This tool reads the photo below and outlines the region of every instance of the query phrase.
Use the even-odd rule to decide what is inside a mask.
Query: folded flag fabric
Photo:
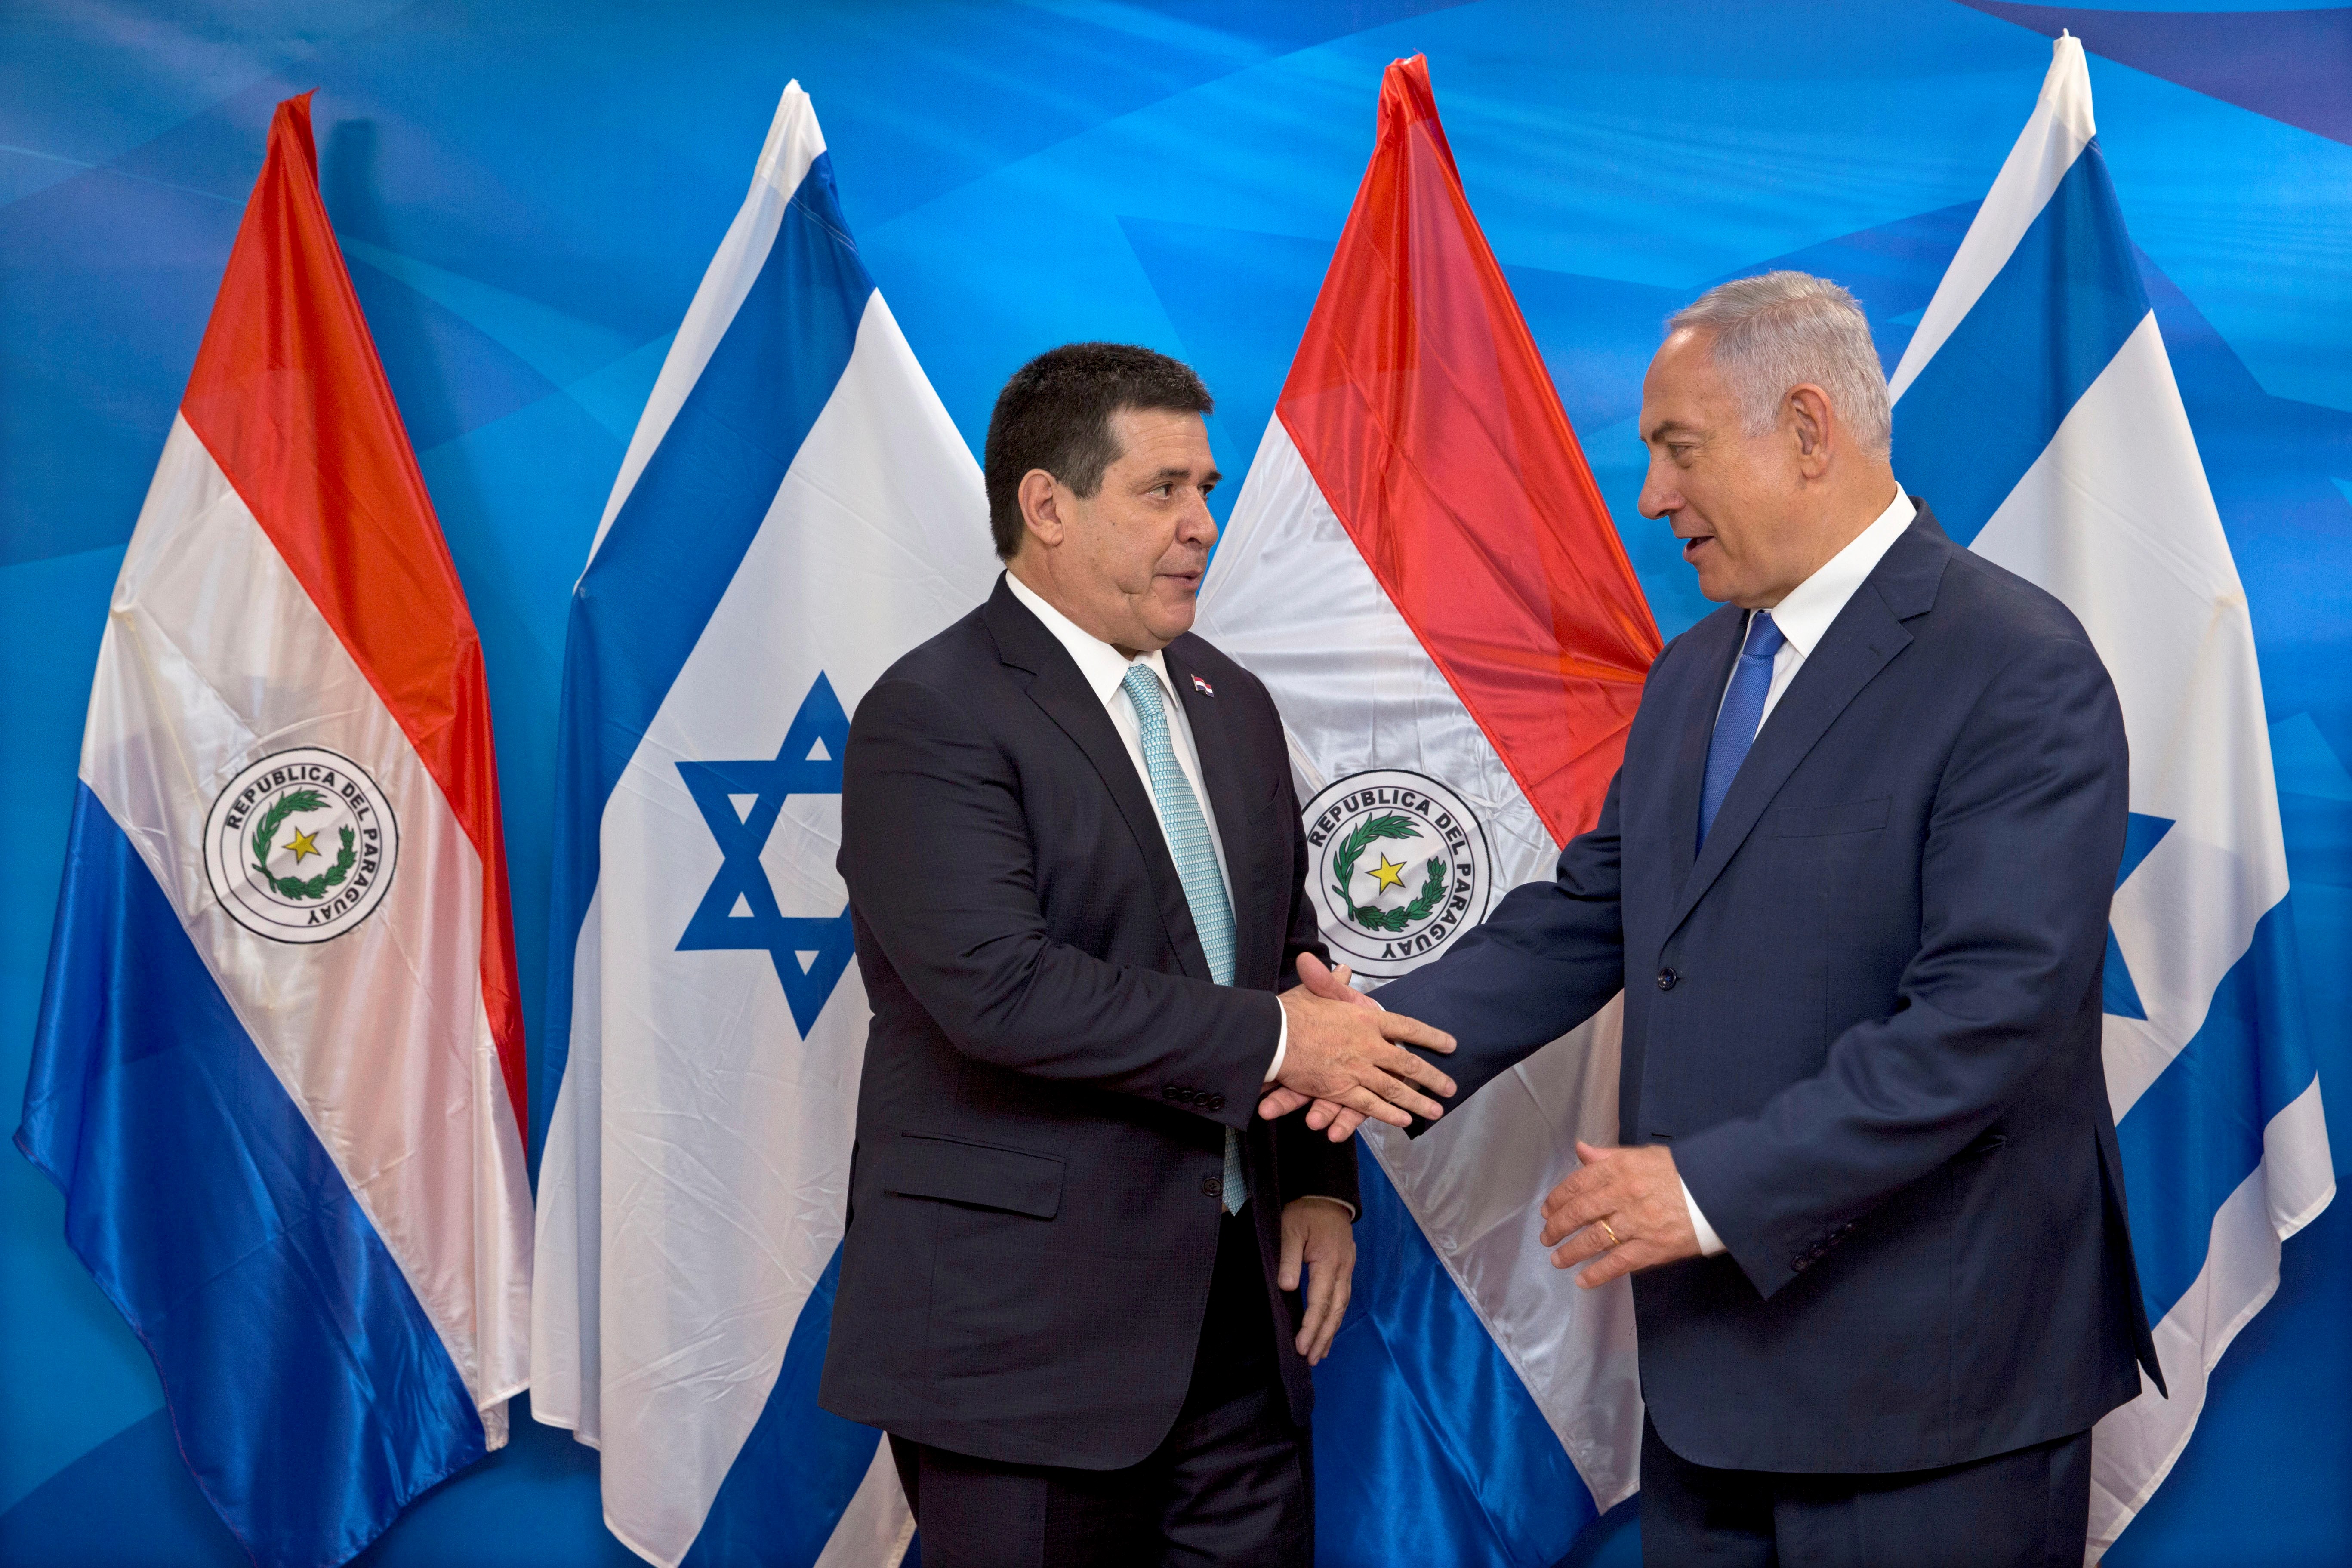
[[[490,718],[476,629],[320,199],[307,95],[281,103],[210,322],[112,595],[89,711],[65,871],[17,1144],[65,1193],[68,1238],[154,1358],[182,1453],[204,1494],[257,1563],[272,1567],[341,1563],[368,1546],[409,1500],[506,1440],[507,1400],[526,1384],[532,1229],[522,1144],[523,1057]]]
[[[1542,361],[1468,204],[1436,110],[1423,59],[1391,65],[1382,85],[1376,147],[1295,361],[1201,596],[1200,631],[1265,679],[1286,720],[1312,858],[1308,885],[1333,956],[1375,984],[1438,956],[1511,885],[1548,876],[1561,843],[1594,823],[1661,639]],[[1635,1489],[1641,1420],[1630,1288],[1566,1289],[1540,1247],[1535,1199],[1573,1165],[1572,1141],[1616,1142],[1616,1005],[1411,1142],[1367,1124],[1361,1257],[1349,1320],[1318,1380],[1318,1555],[1328,1563],[1504,1562],[1549,1565],[1586,1522]]]
[[[562,695],[546,1072],[556,1088],[541,1168],[533,1414],[600,1448],[604,1521],[648,1562],[774,1565],[896,1563],[913,1526],[878,1434],[822,1412],[814,1401],[831,1319],[868,1009],[855,964],[845,888],[835,870],[847,713],[889,662],[982,601],[995,574],[981,475],[859,258],[836,201],[832,164],[807,94],[786,87],[746,197],[691,302],[635,433],[572,603]]]
[[[2284,841],[2249,609],[2096,137],[2082,44],[2060,37],[2037,105],[1927,307],[1895,374],[1895,461],[1906,487],[1929,498],[1953,537],[2057,595],[2083,622],[2115,679],[2132,757],[2129,834],[2114,900],[2104,980],[2105,1068],[2122,1151],[2134,1252],[2170,1398],[2149,1387],[2095,1429],[2090,1553],[2095,1561],[2147,1502],[2188,1443],[2221,1352],[2277,1289],[2281,1245],[2331,1201],[2335,1180],[2314,1057],[2305,1028]]]

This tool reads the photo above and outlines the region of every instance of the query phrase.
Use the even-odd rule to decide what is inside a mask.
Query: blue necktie
[[[1199,803],[1173,752],[1160,682],[1148,665],[1130,664],[1122,681],[1138,718],[1146,768],[1166,837],[1208,965],[1216,984],[1230,985],[1234,979],[1234,917],[1217,863],[1215,847]],[[1222,1198],[1226,1211],[1238,1214],[1247,1199],[1238,1134],[1226,1129]]]
[[[1771,683],[1774,658],[1787,639],[1765,610],[1753,614],[1744,645],[1722,702],[1707,752],[1697,837],[1701,847],[1759,728]]]

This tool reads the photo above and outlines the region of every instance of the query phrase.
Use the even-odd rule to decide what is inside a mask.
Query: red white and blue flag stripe
[[[1200,602],[1199,629],[1265,679],[1282,710],[1302,800],[1324,938],[1367,981],[1391,979],[1438,955],[1509,886],[1548,876],[1562,843],[1596,821],[1660,637],[1558,395],[1467,197],[1439,119],[1425,64],[1418,56],[1387,68],[1375,151]],[[1634,1491],[1642,1421],[1630,1285],[1575,1289],[1537,1243],[1536,1197],[1574,1168],[1573,1142],[1616,1142],[1618,1009],[1615,1004],[1412,1141],[1367,1123],[1358,1272],[1349,1316],[1315,1381],[1318,1559],[1328,1564],[1555,1561],[1587,1522]],[[1402,879],[1335,859],[1332,848],[1377,816],[1414,841]]]
[[[180,1447],[201,1489],[257,1563],[272,1567],[341,1563],[365,1548],[412,1499],[505,1441],[508,1399],[526,1384],[532,1227],[521,1137],[522,1044],[485,672],[469,612],[320,199],[307,96],[281,103],[210,323],[113,593],[90,702],[59,906],[17,1144],[65,1193],[68,1238],[154,1358]]]

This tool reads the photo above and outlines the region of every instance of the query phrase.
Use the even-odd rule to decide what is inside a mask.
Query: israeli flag
[[[703,279],[634,436],[572,602],[562,694],[545,1081],[558,1081],[541,1175],[532,1369],[535,1415],[600,1448],[604,1521],[618,1539],[652,1563],[895,1564],[914,1528],[877,1433],[820,1412],[814,1401],[830,1322],[868,1006],[855,966],[845,891],[835,868],[847,713],[892,659],[979,603],[993,578],[982,477],[861,262],[837,205],[831,165],[809,99],[795,82],[784,90],[747,197]]]
[[[2096,141],[2085,59],[2078,39],[2060,37],[2037,106],[1928,306],[1892,381],[1897,465],[1957,540],[2057,595],[2084,623],[2116,680],[2131,748],[2129,834],[2115,897],[2105,973],[2105,1057],[2141,1281],[2170,1398],[2148,1389],[2097,1427],[2089,1557],[2095,1562],[2144,1505],[2186,1446],[2204,1400],[2209,1370],[2277,1287],[2281,1244],[2327,1205],[2335,1188],[2314,1058],[2305,1034],[2285,857],[2248,606]]]

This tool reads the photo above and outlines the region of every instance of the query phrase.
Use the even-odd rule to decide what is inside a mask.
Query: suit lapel
[[[1067,652],[1038,619],[1011,594],[1001,577],[984,614],[1004,665],[1030,673],[1027,695],[1078,748],[1098,774],[1143,856],[1170,941],[1187,975],[1205,981],[1212,977],[1165,836],[1143,780],[1100,700],[1087,684]]]
[[[1248,884],[1253,833],[1249,777],[1221,700],[1194,683],[1195,668],[1181,657],[1181,638],[1166,648],[1163,658],[1189,723],[1217,839],[1223,852],[1235,924],[1234,968],[1236,984],[1245,983],[1244,956],[1266,951],[1268,934],[1260,929],[1274,904]]]
[[[1674,755],[1668,810],[1673,884],[1677,892],[1688,882],[1694,863],[1706,761],[1721,698],[1744,637],[1745,613],[1729,607],[1710,616],[1691,632],[1700,684],[1686,704]]]
[[[1737,776],[1675,899],[1666,930],[1677,928],[1721,872],[1799,764],[1859,693],[1913,639],[1902,622],[1930,608],[1944,567],[1956,550],[1922,504],[1918,516],[1855,592],[1766,720]],[[1727,662],[1714,687],[1692,694],[1691,706],[1705,712],[1704,732],[1710,737],[1724,681],[1728,679]],[[1696,839],[1697,785],[1690,784],[1690,809],[1670,826],[1684,847]],[[1675,787],[1704,773],[1706,742],[1697,744],[1696,767],[1682,764]]]

